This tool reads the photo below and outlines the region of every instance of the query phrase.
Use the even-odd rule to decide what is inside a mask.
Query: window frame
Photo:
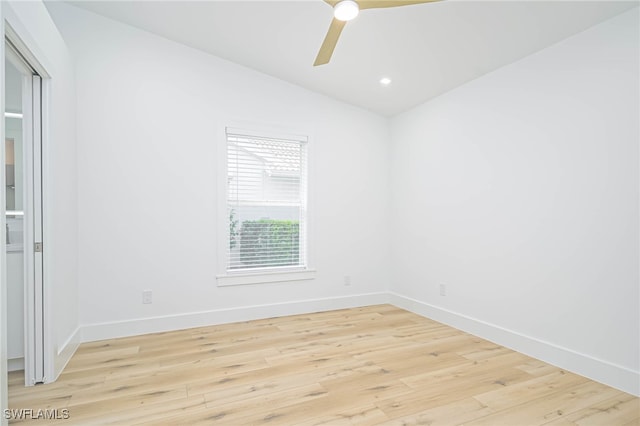
[[[240,126],[228,125],[221,128],[217,152],[218,160],[218,186],[217,208],[218,214],[216,219],[218,234],[217,242],[218,258],[216,281],[219,287],[241,285],[312,280],[316,278],[316,270],[312,268],[313,256],[310,242],[312,238],[312,223],[310,211],[312,186],[310,157],[312,151],[311,137],[305,132],[293,132],[271,127],[261,126],[246,123]],[[306,202],[303,207],[305,214],[304,233],[306,266],[298,265],[267,268],[252,268],[233,270],[227,270],[227,257],[229,241],[228,192],[228,143],[227,132],[262,138],[284,139],[295,140],[306,139],[306,186],[305,190]]]

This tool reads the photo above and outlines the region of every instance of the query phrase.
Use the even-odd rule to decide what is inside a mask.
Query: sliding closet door
[[[11,43],[5,43],[6,59],[5,68],[12,67],[19,75],[17,79],[4,81],[7,88],[5,96],[5,122],[12,120],[18,137],[5,141],[5,147],[11,145],[14,150],[14,165],[5,164],[7,174],[12,171],[12,187],[7,186],[7,224],[6,235],[8,251],[7,258],[11,256],[21,260],[8,265],[8,289],[14,288],[16,303],[8,307],[9,327],[23,326],[22,341],[23,348],[8,347],[9,351],[23,355],[22,360],[10,360],[9,369],[24,368],[26,386],[45,382],[44,309],[42,203],[42,80]],[[17,306],[18,292],[22,293],[22,306]],[[8,96],[13,96],[12,102],[8,102]],[[13,198],[9,199],[10,190]],[[14,346],[21,343],[13,342]]]

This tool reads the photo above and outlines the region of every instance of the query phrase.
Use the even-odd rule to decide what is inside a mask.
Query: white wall
[[[640,362],[639,273],[639,161],[638,8],[461,87],[395,118],[392,122],[392,286],[399,303],[591,377],[638,394]],[[446,283],[447,296],[439,296],[439,284]]]
[[[42,2],[2,1],[6,19],[50,78],[45,80],[44,85],[48,104],[44,105],[45,113],[43,148],[44,206],[44,278],[47,304],[45,311],[47,326],[46,335],[49,353],[47,357],[49,363],[45,369],[50,381],[58,374],[75,347],[78,324],[77,247],[77,214],[75,114],[75,93],[73,64],[65,43]]]
[[[251,70],[65,4],[47,5],[77,59],[78,126],[79,258],[81,320],[88,339],[188,326],[214,319],[222,321],[248,318],[236,313],[256,305],[276,306],[259,312],[261,316],[291,312],[277,307],[312,300],[303,309],[327,309],[334,305],[362,303],[361,295],[384,292],[388,289],[388,206],[383,194],[388,192],[387,151],[388,131],[387,120]],[[218,194],[217,148],[224,126],[242,121],[247,126],[275,126],[310,135],[312,266],[318,270],[316,280],[248,286],[216,287],[218,232],[216,218]],[[153,289],[153,304],[143,306],[141,294],[144,289]],[[344,275],[351,275],[352,286],[343,285]]]

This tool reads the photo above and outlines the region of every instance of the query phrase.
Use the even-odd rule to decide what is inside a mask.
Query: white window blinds
[[[306,268],[306,187],[307,140],[303,137],[273,137],[227,128],[227,209],[229,226],[226,268],[229,272],[248,270]]]

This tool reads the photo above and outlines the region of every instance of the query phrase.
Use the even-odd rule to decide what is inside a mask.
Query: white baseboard
[[[22,357],[20,358],[16,358],[8,359],[7,362],[7,371],[11,372],[14,371],[24,370],[24,358]]]
[[[58,380],[57,379],[82,342],[81,339],[81,329],[79,326],[59,348],[58,348],[54,358],[54,378],[52,381]]]
[[[349,308],[388,303],[388,293],[370,293],[358,295],[319,299],[303,300],[283,303],[242,307],[148,318],[124,321],[90,324],[82,326],[82,341],[86,342],[145,334],[236,322],[284,316]]]
[[[618,389],[636,396],[640,396],[640,372],[577,352],[539,339],[524,335],[497,325],[486,322],[390,292],[388,302],[401,308],[456,328],[548,363]]]

